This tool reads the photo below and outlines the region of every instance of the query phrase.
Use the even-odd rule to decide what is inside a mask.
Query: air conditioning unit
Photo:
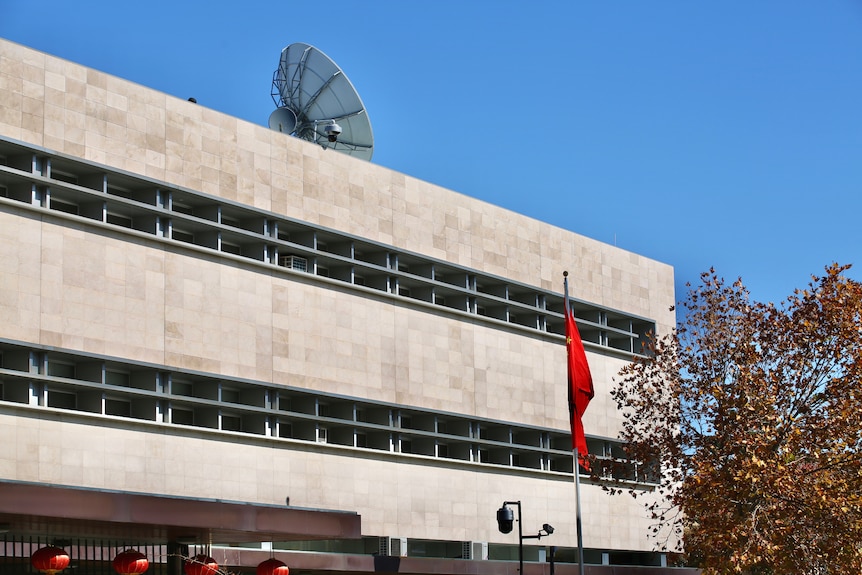
[[[378,556],[389,556],[390,552],[390,537],[378,537]]]
[[[479,541],[462,541],[462,559],[471,560],[488,560],[488,543]]]
[[[407,537],[378,537],[378,555],[383,556],[402,557],[407,556]]]
[[[408,554],[407,537],[390,537],[390,555],[396,557],[406,557]]]
[[[291,255],[289,256],[281,256],[279,263],[282,267],[285,267],[299,271],[306,272],[308,271],[308,259],[299,256]]]

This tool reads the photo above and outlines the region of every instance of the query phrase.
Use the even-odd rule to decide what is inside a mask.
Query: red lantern
[[[273,558],[271,558],[259,564],[256,570],[256,575],[289,575],[289,569],[283,562]]]
[[[47,575],[54,575],[59,572],[64,570],[70,564],[70,556],[61,548],[50,546],[40,548],[40,549],[33,553],[31,557],[32,566],[38,571]]]
[[[214,559],[204,554],[199,554],[192,558],[185,561],[184,570],[185,575],[218,575],[218,565],[214,560]]]
[[[148,560],[144,554],[134,549],[127,549],[115,557],[112,563],[114,570],[121,575],[139,575],[147,571],[149,566]]]

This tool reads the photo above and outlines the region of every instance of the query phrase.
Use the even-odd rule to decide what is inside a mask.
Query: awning
[[[30,536],[118,539],[143,543],[165,543],[172,541],[191,543],[228,543],[328,539],[358,539],[361,535],[361,518],[356,512],[336,511],[135,493],[76,488],[64,486],[4,481],[0,480],[0,524],[7,533]]]

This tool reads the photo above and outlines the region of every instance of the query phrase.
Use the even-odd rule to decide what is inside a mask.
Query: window
[[[193,386],[191,383],[176,379],[172,379],[171,384],[171,393],[175,395],[192,396],[193,392]]]
[[[189,206],[180,202],[174,201],[171,204],[171,209],[176,212],[183,214],[189,215],[193,215],[193,209]]]
[[[241,418],[234,415],[229,415],[223,414],[221,417],[221,429],[229,431],[241,431],[242,428],[241,423]]]
[[[77,184],[78,180],[77,176],[67,172],[61,171],[55,168],[52,168],[51,173],[51,178],[60,181],[73,184]]]
[[[63,391],[49,390],[48,393],[48,407],[64,409],[76,409],[77,405],[77,396],[73,393]]]
[[[129,417],[131,416],[131,403],[129,400],[117,399],[112,399],[106,398],[104,407],[106,415]]]
[[[175,407],[171,409],[171,423],[183,425],[194,425],[194,415],[192,410]]]
[[[239,245],[233,244],[223,241],[221,243],[221,251],[226,253],[230,253],[236,255],[241,255],[241,249]]]
[[[107,212],[106,219],[107,223],[124,227],[131,229],[133,227],[133,223],[131,218],[117,213]]]
[[[194,243],[194,235],[181,230],[174,227],[171,231],[171,238],[182,242],[189,243]]]
[[[129,374],[121,372],[110,370],[106,370],[105,375],[105,383],[109,385],[128,387],[129,385]]]
[[[71,379],[75,378],[75,365],[70,363],[63,363],[52,360],[49,360],[48,364],[47,373],[49,376],[67,378]]]
[[[79,208],[77,204],[70,202],[65,201],[52,197],[50,200],[50,208],[54,210],[77,215],[79,212]]]

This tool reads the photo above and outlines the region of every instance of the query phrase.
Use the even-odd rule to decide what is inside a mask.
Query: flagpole
[[[579,463],[578,450],[576,446],[573,451],[574,463],[574,470],[576,497],[576,519],[577,541],[578,551],[579,571],[579,575],[584,575],[584,561],[583,552],[582,529],[581,509],[580,500],[580,482]]]
[[[580,487],[579,456],[576,444],[573,450],[573,459],[574,477],[576,496],[576,525],[578,553],[579,571],[579,575],[584,575],[584,559],[582,533],[581,502],[580,497]],[[565,312],[567,316],[570,312],[569,307],[568,282],[567,280],[568,272],[564,270],[564,294]]]

